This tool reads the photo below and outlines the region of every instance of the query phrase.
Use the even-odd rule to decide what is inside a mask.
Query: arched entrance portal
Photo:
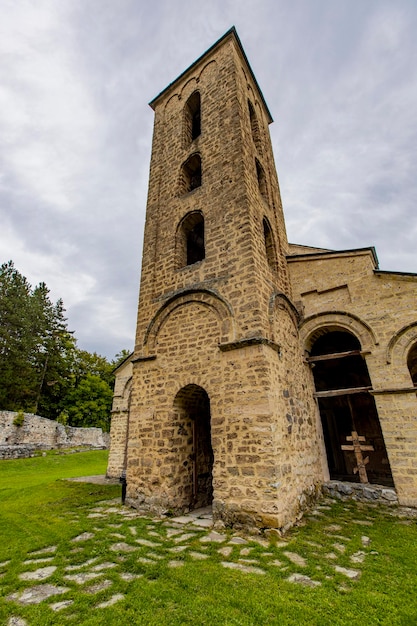
[[[347,438],[355,432],[366,440],[362,443],[373,446],[373,451],[363,452],[364,459],[369,455],[369,462],[365,465],[369,483],[393,486],[393,480],[374,398],[369,392],[372,387],[366,363],[361,354],[361,347],[358,339],[348,332],[332,331],[320,336],[313,344],[309,360],[313,367],[313,374],[322,423],[330,475],[331,479],[359,482],[359,475],[357,471],[357,461],[353,451],[342,449],[342,445],[349,445]]]
[[[192,384],[184,387],[177,394],[174,401],[174,445],[173,452],[177,452],[178,456],[177,489],[179,505],[193,509],[207,506],[212,503],[213,495],[212,479],[213,459],[213,453],[211,441],[210,410],[210,403],[208,395],[204,389],[196,385]]]

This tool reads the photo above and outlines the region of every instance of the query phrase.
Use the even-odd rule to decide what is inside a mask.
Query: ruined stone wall
[[[17,426],[13,423],[17,415],[17,412],[4,411],[0,411],[0,446],[33,446],[37,449],[48,449],[68,447],[86,446],[94,448],[107,448],[109,444],[109,440],[108,435],[99,428],[79,428],[64,426],[53,420],[30,414],[24,413],[24,422],[22,426]]]
[[[327,330],[348,330],[359,339],[371,379],[373,391],[396,490],[401,504],[417,507],[417,472],[415,452],[417,448],[417,397],[407,365],[407,357],[410,350],[417,342],[416,290],[417,286],[417,277],[413,275],[375,271],[375,260],[371,250],[359,250],[336,254],[322,254],[289,259],[289,264],[295,298],[303,308],[304,320],[301,329],[303,349],[309,350],[315,338]]]

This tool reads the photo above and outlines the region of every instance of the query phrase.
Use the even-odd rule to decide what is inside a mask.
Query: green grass
[[[66,477],[105,473],[106,452],[98,451],[61,456],[54,454],[26,460],[0,462],[0,563],[11,560],[0,568],[0,624],[7,624],[11,616],[21,617],[31,625],[74,623],[87,625],[110,624],[225,626],[274,625],[291,625],[335,626],[348,624],[357,625],[417,625],[417,521],[393,516],[390,509],[347,503],[323,501],[324,506],[286,537],[287,545],[275,544],[263,546],[249,538],[245,546],[235,545],[227,558],[219,552],[220,544],[199,542],[207,531],[195,531],[187,550],[176,552],[175,536],[167,536],[167,522],[123,515],[129,510],[120,506],[120,486],[101,486],[63,481]],[[6,598],[12,593],[39,584],[21,580],[18,575],[49,564],[25,564],[29,553],[53,545],[57,547],[52,561],[57,570],[45,582],[67,587],[67,592],[36,605],[23,606]],[[242,547],[251,551],[245,557],[264,570],[264,576],[224,568],[222,561],[238,563]],[[114,562],[116,567],[103,570],[98,578],[81,585],[64,578],[70,572],[90,572],[93,566]],[[318,587],[308,588],[286,581],[293,572],[304,574],[321,583]],[[359,580],[352,581],[334,570],[334,564],[362,572]],[[306,558],[306,567],[295,566],[285,554],[288,550]],[[110,546],[122,541],[137,548],[134,552],[113,551]],[[123,600],[107,608],[97,607],[117,593],[124,594]],[[50,607],[55,601],[72,600],[71,605],[56,613]],[[108,580],[108,589],[88,594],[90,585]],[[75,543],[71,540],[82,532],[91,532],[95,537]],[[365,552],[363,564],[353,564],[350,557],[359,551]],[[136,539],[153,541],[153,547],[137,544]],[[204,560],[193,559],[193,551],[207,556]],[[372,540],[368,547],[362,545],[363,534]],[[183,563],[182,567],[169,567],[173,560]],[[125,581],[120,574],[140,577]],[[94,565],[85,563],[94,558]]]

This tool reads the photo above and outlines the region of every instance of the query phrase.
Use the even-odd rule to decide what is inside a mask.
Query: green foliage
[[[73,333],[68,330],[62,299],[52,304],[45,282],[33,288],[14,266],[13,261],[0,266],[0,409],[17,411],[19,409],[44,416],[72,426],[97,426],[109,431],[114,375],[113,371],[129,354],[129,350],[122,350],[111,362],[98,354],[78,349]]]
[[[62,410],[60,414],[58,416],[56,420],[59,423],[63,425],[67,425],[68,424],[69,416],[67,411],[66,410]]]
[[[32,289],[26,278],[19,273],[11,261],[0,266],[0,408],[7,410],[23,410],[42,413],[45,417],[56,418],[59,400],[70,383],[71,362],[76,343],[67,328],[62,300],[54,304],[50,301],[48,288],[42,283]]]
[[[17,427],[22,427],[24,423],[25,418],[24,413],[22,410],[19,410],[16,416],[13,421],[13,425]]]
[[[110,414],[112,399],[112,390],[108,383],[97,375],[87,373],[69,393],[66,398],[67,409],[70,425],[78,427],[82,427],[93,426],[102,428],[105,432],[110,430]]]

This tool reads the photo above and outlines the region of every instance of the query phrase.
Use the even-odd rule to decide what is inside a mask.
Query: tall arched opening
[[[213,496],[212,478],[213,460],[213,453],[211,441],[210,402],[208,395],[202,387],[192,384],[182,388],[177,394],[174,401],[174,445],[173,452],[177,452],[178,466],[176,484],[179,505],[191,509],[201,508],[212,504]]]
[[[331,479],[359,482],[357,463],[353,450],[346,450],[341,446],[352,447],[348,438],[355,432],[364,439],[362,444],[372,446],[373,450],[363,452],[363,458],[370,457],[365,467],[369,483],[393,486],[393,480],[374,398],[371,393],[372,385],[365,360],[361,353],[361,347],[357,338],[347,331],[332,330],[318,337],[312,346],[309,361],[312,365],[317,398],[322,422],[329,469]]]

